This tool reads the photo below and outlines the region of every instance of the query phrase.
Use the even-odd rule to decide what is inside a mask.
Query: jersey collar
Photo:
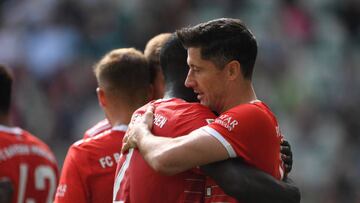
[[[0,131],[3,132],[9,133],[11,134],[20,135],[22,132],[21,128],[17,127],[9,127],[4,125],[0,125]]]
[[[122,124],[114,126],[113,126],[112,130],[117,131],[126,131],[128,129],[128,125]]]

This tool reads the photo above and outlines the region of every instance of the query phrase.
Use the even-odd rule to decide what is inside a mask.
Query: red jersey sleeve
[[[59,183],[55,197],[54,203],[72,203],[70,202],[78,203],[87,202],[87,195],[85,187],[85,183],[82,177],[82,173],[79,169],[77,164],[81,164],[81,162],[79,163],[77,151],[75,150],[74,146],[71,146],[65,159],[63,167],[61,174]]]
[[[244,104],[233,108],[222,114],[212,123],[202,128],[220,141],[228,151],[230,157],[235,157],[237,156],[243,158],[248,163],[272,175],[277,178],[281,177],[279,168],[280,166],[279,158],[280,154],[280,138],[277,132],[277,125],[266,110],[254,104]]]

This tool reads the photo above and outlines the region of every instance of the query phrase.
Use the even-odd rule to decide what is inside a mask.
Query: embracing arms
[[[224,191],[224,192],[242,202],[253,203],[260,203],[264,202],[271,203],[296,203],[300,202],[300,193],[298,188],[293,184],[291,180],[287,178],[283,181],[280,181],[261,171],[244,163],[241,158],[235,158],[213,163],[207,165],[201,166],[201,169],[208,175],[215,180],[215,181]]]

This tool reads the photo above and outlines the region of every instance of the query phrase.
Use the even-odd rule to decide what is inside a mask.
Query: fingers
[[[121,151],[123,154],[131,148],[136,148],[137,146],[136,141],[137,143],[137,138],[142,135],[141,134],[145,128],[151,129],[152,128],[154,113],[155,106],[150,104],[147,108],[143,116],[136,117],[134,121],[129,127],[123,139],[123,145]]]
[[[124,152],[128,151],[129,147],[129,145],[127,141],[128,141],[128,130],[123,138],[122,143],[121,153],[126,153]]]
[[[154,116],[154,112],[155,108],[154,105],[149,105],[146,111],[143,116],[143,121],[149,128],[150,129],[152,128]]]
[[[152,105],[149,105],[145,112],[143,116],[145,119],[145,120],[152,119],[153,118],[154,108],[156,108]]]
[[[291,149],[290,143],[286,140],[282,140],[280,148],[281,156],[281,158],[284,164],[284,168],[285,174],[286,174],[290,173],[292,169],[293,159],[293,155]]]
[[[284,146],[289,146],[290,148],[290,144],[287,140],[283,139],[281,141],[281,145]]]
[[[288,156],[292,156],[292,152],[290,147],[286,146],[280,146],[280,150],[281,154],[284,154]]]
[[[281,158],[284,164],[292,165],[292,163],[293,161],[291,156],[287,156],[283,154],[282,153]]]
[[[292,165],[284,164],[284,170],[286,175],[290,173],[292,169]]]
[[[123,145],[121,151],[122,154],[126,153],[131,147],[130,148],[130,143],[123,143]]]
[[[148,105],[147,109],[145,113],[153,113],[155,109],[155,106],[153,104],[149,104],[149,107]]]
[[[284,165],[282,166],[284,166],[284,170],[286,174],[290,173],[292,169],[293,159],[292,161],[292,156],[288,156],[284,154],[282,154],[281,157],[282,160]]]
[[[292,156],[292,153],[290,144],[287,140],[283,139],[280,144],[281,144],[280,146],[280,150],[282,154],[284,154],[288,156]]]

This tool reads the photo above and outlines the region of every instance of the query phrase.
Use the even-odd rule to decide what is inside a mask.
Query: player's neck
[[[250,81],[241,84],[235,89],[233,89],[237,91],[228,91],[229,93],[226,97],[227,99],[224,106],[223,107],[220,111],[217,112],[222,113],[238,105],[248,103],[257,99],[256,94],[253,87],[252,83]],[[234,92],[239,92],[238,94],[234,94]]]
[[[174,97],[182,99],[188,102],[198,102],[197,98],[192,89],[188,88],[184,88],[186,87],[181,83],[181,85],[176,86],[175,82],[171,84],[167,84],[165,93],[164,98],[172,98]]]
[[[119,107],[113,110],[108,112],[107,115],[108,119],[112,126],[121,125],[123,124],[128,125],[131,119],[132,114],[133,112],[132,108],[127,107]]]

